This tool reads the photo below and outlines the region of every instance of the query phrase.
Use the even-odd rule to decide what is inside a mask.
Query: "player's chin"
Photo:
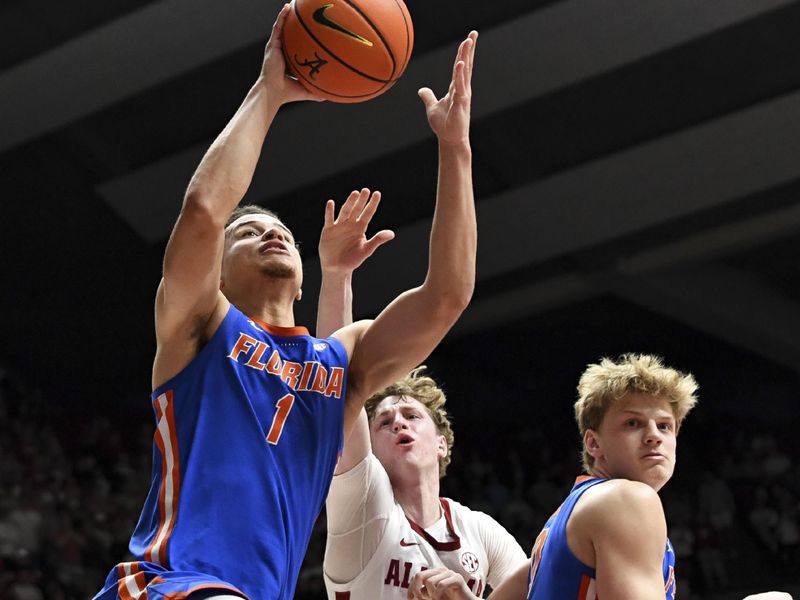
[[[652,487],[657,491],[661,489],[672,477],[674,470],[674,465],[671,463],[664,463],[666,464],[656,465],[647,470],[644,476],[643,481]]]

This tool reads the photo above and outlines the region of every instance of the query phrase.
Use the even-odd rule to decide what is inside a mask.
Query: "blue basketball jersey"
[[[206,588],[236,591],[253,600],[291,599],[314,523],[324,502],[343,443],[343,413],[347,366],[347,352],[336,339],[313,339],[303,327],[278,328],[250,319],[232,305],[217,332],[186,368],[151,393],[156,419],[151,487],[129,547],[139,561],[116,566],[97,598],[122,598],[167,598]]]
[[[577,559],[567,544],[566,526],[575,505],[585,491],[598,484],[609,480],[582,476],[577,478],[572,490],[562,504],[548,520],[534,543],[528,580],[528,600],[598,600],[595,585],[596,572],[594,568],[589,567]],[[663,564],[665,600],[675,600],[675,583],[674,572],[675,558],[670,541],[667,540]]]

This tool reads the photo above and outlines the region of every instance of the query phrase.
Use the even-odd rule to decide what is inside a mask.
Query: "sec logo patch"
[[[461,555],[460,559],[460,563],[467,573],[474,573],[478,570],[479,566],[479,561],[477,557],[472,552],[466,552]]]

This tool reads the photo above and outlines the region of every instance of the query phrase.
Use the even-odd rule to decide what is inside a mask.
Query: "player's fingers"
[[[364,210],[371,198],[368,189],[366,194],[363,189],[360,194],[353,207],[352,214],[353,218],[358,222],[361,218],[362,214]],[[380,196],[380,192],[376,192]]]
[[[457,68],[452,85],[454,89],[454,94],[461,97],[465,97],[468,93],[469,89],[468,88],[469,86],[466,74],[466,66],[464,62],[460,62]]]
[[[474,62],[475,52],[478,36],[478,32],[474,30],[470,32],[469,37],[472,41],[471,49],[469,49],[467,65],[468,65],[468,73],[471,78]]]
[[[426,599],[431,598],[430,591],[426,586],[427,581],[434,575],[441,571],[441,568],[428,569],[430,570],[421,571],[414,575],[409,587],[409,598],[415,598]]]
[[[451,583],[451,571],[445,570],[442,572],[436,573],[427,579],[425,586],[434,600],[440,600],[447,597],[448,590],[450,587],[449,583]]]
[[[282,31],[285,21],[290,9],[290,4],[286,3],[281,9],[273,25],[270,40],[273,44],[280,44]]]
[[[393,231],[389,230],[381,230],[366,242],[367,256],[371,256],[378,247],[394,239],[395,235]]]
[[[407,591],[407,600],[424,600],[429,597],[424,585],[424,578],[420,577],[420,572],[412,579]]]
[[[376,191],[371,196],[368,203],[365,205],[358,218],[363,223],[365,227],[369,224],[376,211],[382,197],[380,192]]]
[[[418,95],[424,104],[427,109],[437,102],[436,96],[430,88],[425,87],[418,90]]]
[[[468,39],[463,40],[459,46],[453,66],[453,70],[451,79],[456,77],[456,70],[458,63],[464,61],[467,55],[468,48],[472,41],[469,37]]]
[[[340,209],[338,218],[337,222],[345,221],[349,219],[353,211],[353,208],[359,197],[361,192],[357,190],[353,190],[348,196],[348,197]]]
[[[333,199],[328,199],[326,203],[324,217],[324,226],[328,227],[329,226],[333,225],[334,221],[335,207],[335,203]]]

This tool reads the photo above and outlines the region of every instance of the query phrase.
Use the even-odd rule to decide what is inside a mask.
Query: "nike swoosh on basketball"
[[[326,15],[326,11],[334,5],[330,3],[322,6],[315,10],[312,16],[313,16],[314,21],[350,37],[361,43],[371,47],[374,44],[369,40],[358,34],[350,30],[338,23],[332,20]]]
[[[419,544],[418,542],[407,542],[403,539],[400,540],[400,545],[404,547],[416,545],[420,545]]]

